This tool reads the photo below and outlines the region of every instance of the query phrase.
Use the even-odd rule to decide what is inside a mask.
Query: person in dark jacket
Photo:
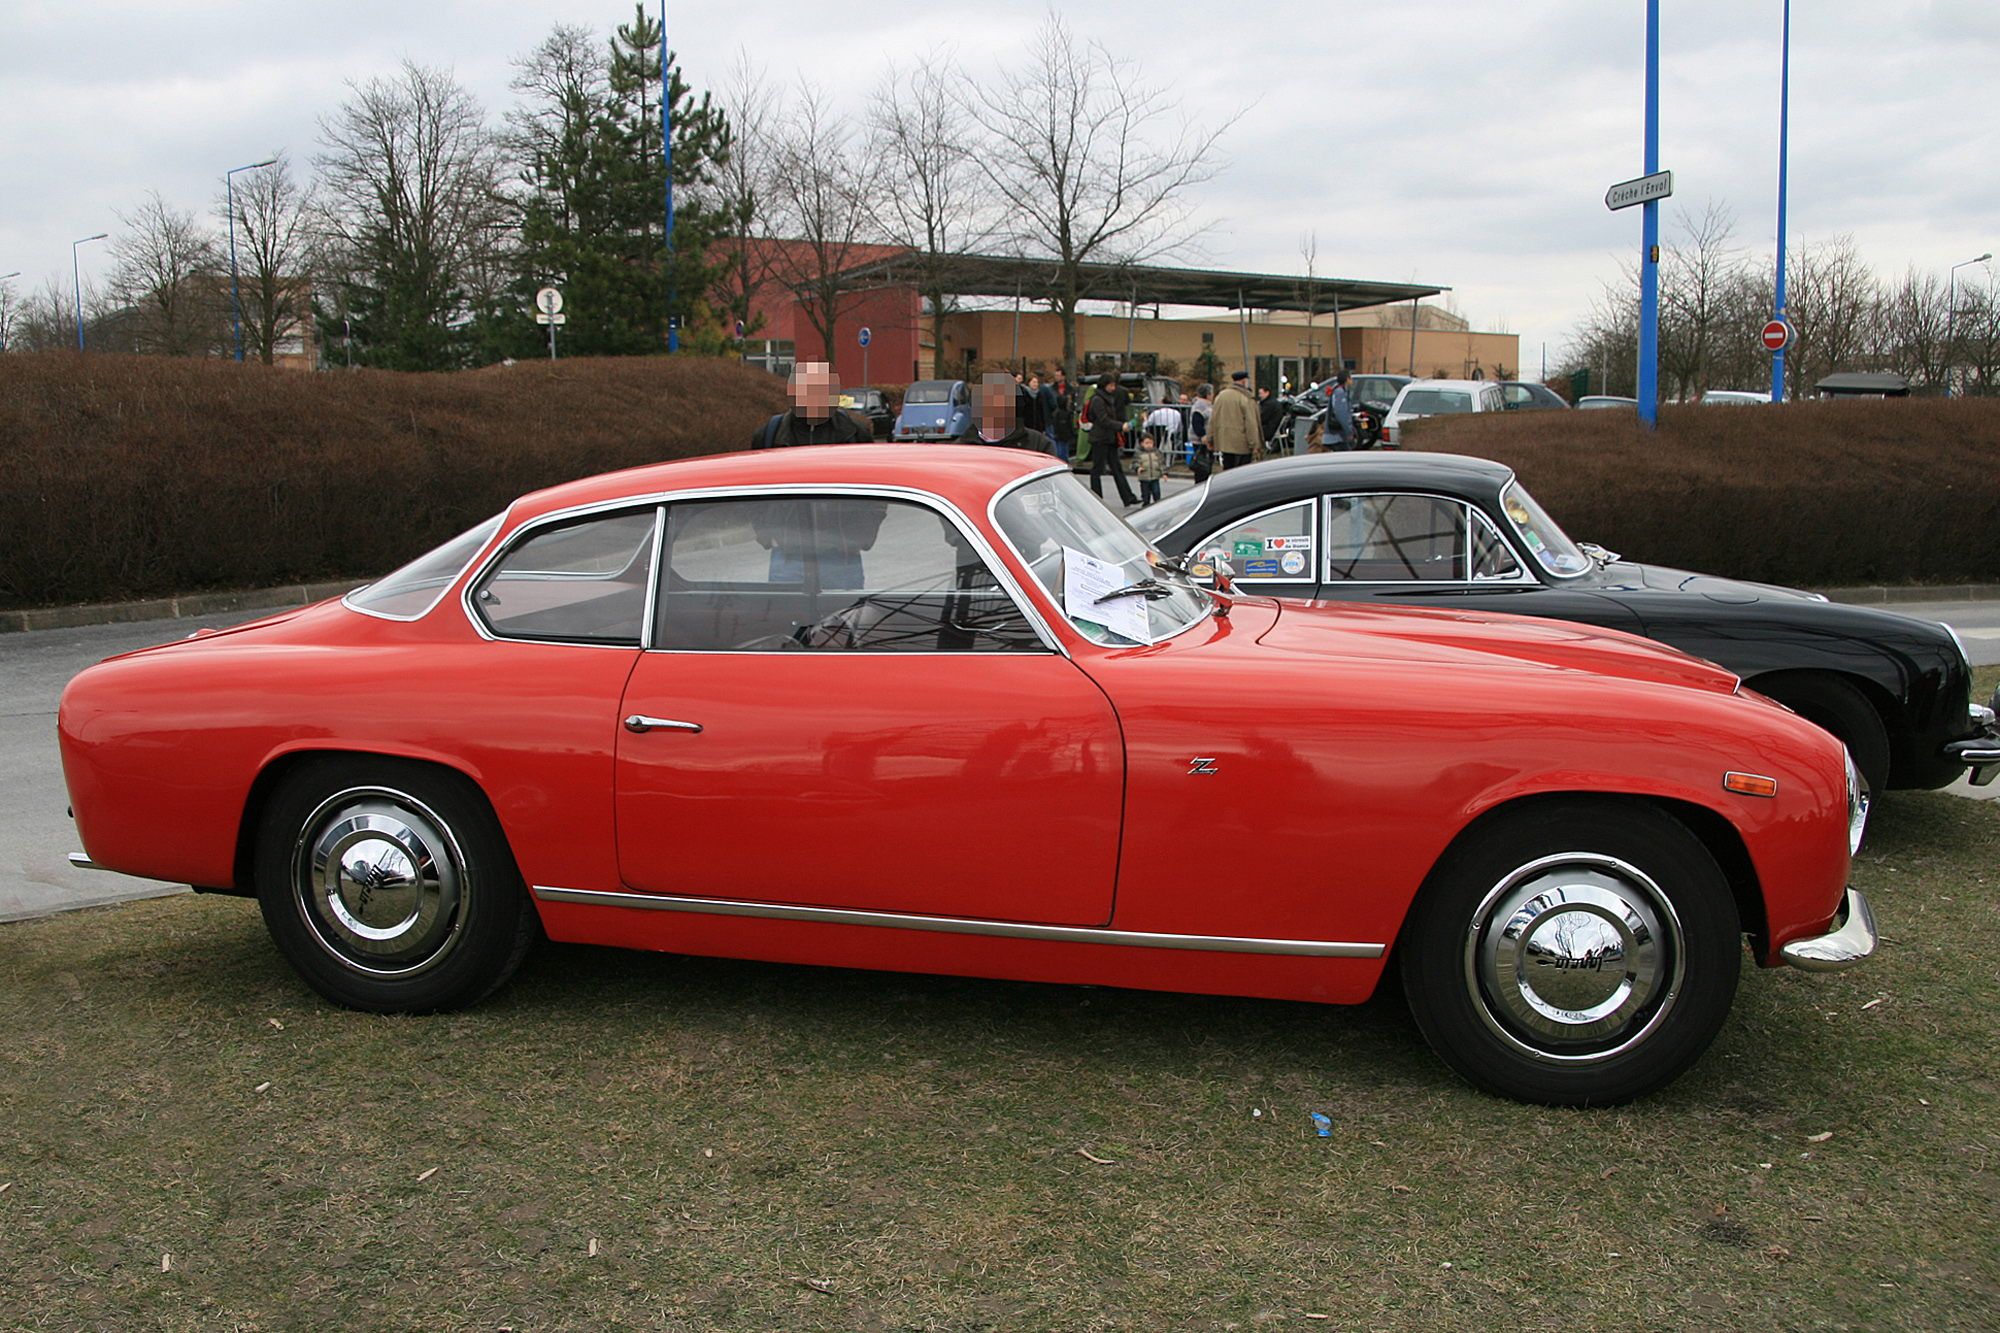
[[[1039,375],[1031,375],[1029,381],[1030,388],[1034,392],[1040,414],[1039,429],[1050,438],[1055,447],[1056,456],[1066,460],[1070,454],[1065,441],[1061,417],[1062,409],[1059,405],[1056,393],[1052,385],[1041,381]]]
[[[827,362],[802,362],[795,365],[789,384],[794,406],[789,411],[775,415],[753,434],[750,449],[832,444],[867,443],[873,440],[872,424],[835,406],[839,393],[839,380]]]
[[[1102,477],[1107,469],[1114,478],[1122,505],[1129,508],[1137,503],[1119,459],[1120,431],[1125,416],[1115,396],[1116,380],[1114,376],[1107,374],[1101,377],[1084,411],[1084,423],[1088,427],[1091,462],[1091,485],[1094,493],[1103,498]]]
[[[1064,370],[1058,369],[1049,390],[1054,394],[1053,414],[1050,419],[1052,427],[1048,432],[1057,444],[1058,456],[1066,460],[1072,455],[1076,441],[1076,419],[1080,408]]]
[[[958,439],[956,443],[1026,449],[1051,454],[1055,452],[1054,443],[1046,434],[1017,420],[1016,383],[1007,375],[995,373],[984,376],[980,385],[978,418]]]
[[[1276,437],[1283,418],[1283,404],[1281,399],[1268,388],[1260,387],[1257,391],[1259,400],[1258,407],[1260,429],[1264,443],[1274,449],[1278,448]]]

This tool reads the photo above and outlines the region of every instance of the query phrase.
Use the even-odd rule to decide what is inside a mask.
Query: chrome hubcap
[[[1593,853],[1568,853],[1537,860],[1510,873],[1487,896],[1472,921],[1465,952],[1466,979],[1487,1025],[1518,1049],[1544,1060],[1601,1061],[1631,1046],[1659,1023],[1678,993],[1683,963],[1680,924],[1664,894],[1646,874],[1616,859]]]
[[[436,963],[463,923],[463,873],[459,851],[440,820],[412,797],[383,789],[357,789],[338,793],[321,804],[306,823],[294,856],[293,882],[300,913],[319,942],[347,966],[378,975],[408,975]]]

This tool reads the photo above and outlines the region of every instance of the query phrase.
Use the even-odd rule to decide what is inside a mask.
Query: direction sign
[[[869,346],[872,338],[872,332],[869,327],[863,326],[859,331],[858,338],[860,347],[865,348]]]
[[[1614,185],[1607,192],[1605,199],[1607,208],[1614,211],[1628,207],[1669,197],[1673,192],[1672,171],[1662,171],[1654,174]]]
[[[537,292],[535,299],[536,308],[544,315],[554,316],[562,311],[564,304],[563,296],[559,290],[552,287],[544,287]]]
[[[1795,329],[1788,322],[1780,319],[1773,319],[1764,326],[1761,332],[1761,341],[1766,350],[1774,353],[1786,350],[1796,339]]]
[[[546,325],[566,325],[568,315],[560,313],[551,314],[547,313],[538,313],[536,317],[536,323]]]

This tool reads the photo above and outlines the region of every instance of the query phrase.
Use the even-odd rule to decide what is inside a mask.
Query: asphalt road
[[[237,624],[269,613],[259,610],[193,618],[0,635],[0,922],[44,915],[56,911],[187,891],[184,887],[69,866],[67,855],[80,849],[69,818],[55,732],[56,713],[62,689],[74,674],[104,657],[187,636],[202,627]],[[2000,663],[2000,602],[1944,602],[1899,605],[1888,609],[1946,622],[1957,628],[1975,665]],[[1961,783],[1953,789],[1967,795],[2000,796],[2000,782],[1975,790]]]

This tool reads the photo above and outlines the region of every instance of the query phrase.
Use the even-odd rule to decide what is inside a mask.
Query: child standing
[[[1140,437],[1136,445],[1135,472],[1140,482],[1141,508],[1159,502],[1162,497],[1162,479],[1166,470],[1166,456],[1160,445],[1155,432],[1149,430]]]

